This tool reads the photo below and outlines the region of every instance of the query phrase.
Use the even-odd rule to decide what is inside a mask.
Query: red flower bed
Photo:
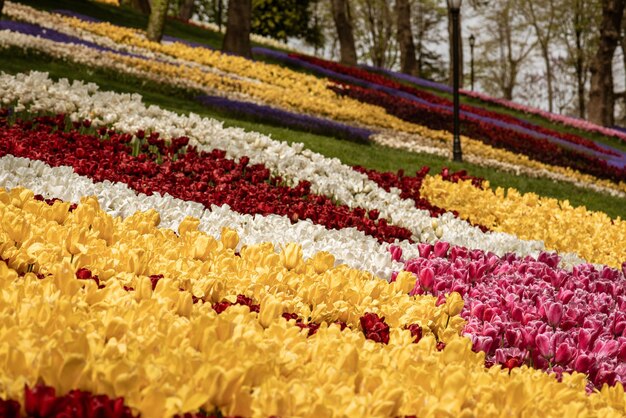
[[[48,386],[38,385],[31,389],[27,385],[24,390],[25,403],[24,407],[27,417],[42,418],[71,417],[76,418],[131,418],[135,417],[129,407],[124,405],[124,398],[112,399],[105,395],[96,395],[79,390],[72,390],[68,394],[61,396],[56,395],[55,389]],[[15,400],[0,400],[0,417],[7,418],[20,418],[21,405]]]

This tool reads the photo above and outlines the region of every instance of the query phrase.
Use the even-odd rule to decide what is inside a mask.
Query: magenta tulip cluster
[[[589,264],[576,266],[571,272],[558,268],[560,259],[556,254],[542,253],[535,259],[531,257],[521,258],[511,254],[500,257],[491,253],[452,246],[440,241],[434,245],[418,244],[419,256],[404,262],[404,270],[416,275],[416,282],[411,294],[430,294],[438,296],[455,291],[463,295],[465,306],[461,314],[467,323],[463,333],[472,339],[474,350],[485,352],[487,366],[498,364],[510,368],[524,364],[560,375],[565,372],[577,371],[588,375],[589,381],[594,387],[626,381],[626,262],[621,271],[605,267],[599,269]],[[392,246],[390,252],[393,260],[401,260],[403,252],[397,247]]]

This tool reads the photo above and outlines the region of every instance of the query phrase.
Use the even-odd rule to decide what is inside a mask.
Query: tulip
[[[389,250],[391,254],[391,258],[395,261],[400,261],[402,256],[402,250],[400,247],[393,245],[389,247]]]
[[[549,336],[544,334],[540,334],[536,336],[536,343],[539,353],[543,357],[548,360],[552,358],[554,354],[551,340]]]
[[[548,324],[554,328],[558,326],[561,320],[563,312],[563,308],[561,304],[557,303],[554,303],[549,305],[546,311],[547,320]]]
[[[447,256],[448,251],[450,247],[450,243],[440,241],[434,244],[434,255],[437,257],[443,257]]]
[[[434,271],[430,268],[428,267],[419,272],[419,282],[423,289],[431,289],[434,283]]]
[[[555,362],[561,364],[565,365],[569,363],[573,359],[575,355],[575,348],[566,343],[561,343],[557,348],[555,356]]]
[[[20,418],[20,406],[19,402],[12,400],[4,400],[0,399],[0,416],[7,418]]]
[[[384,322],[384,317],[380,317],[374,313],[367,313],[360,317],[360,322],[362,330],[366,337],[368,339],[385,344],[389,344],[389,333],[390,329],[388,325]]]
[[[294,243],[288,243],[283,249],[281,253],[281,259],[284,266],[288,269],[293,269],[297,267],[302,261],[302,247]]]

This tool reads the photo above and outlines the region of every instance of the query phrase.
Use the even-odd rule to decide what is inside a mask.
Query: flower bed
[[[428,176],[424,179],[421,195],[434,204],[457,212],[461,218],[484,225],[490,229],[507,232],[523,238],[541,239],[547,248],[561,250],[568,248],[587,260],[618,267],[626,260],[626,220],[618,218],[612,219],[604,213],[585,210],[583,207],[573,207],[568,202],[539,196],[533,193],[520,194],[516,189],[478,189],[467,181],[452,185],[441,178]]]
[[[327,197],[310,193],[310,183],[302,180],[294,187],[281,186],[281,177],[271,177],[269,169],[259,164],[249,165],[249,157],[241,157],[238,162],[225,158],[225,151],[199,152],[192,148],[182,151],[189,141],[186,137],[175,138],[167,143],[156,132],[146,136],[143,131],[138,133],[135,139],[129,134],[118,134],[105,128],[99,130],[100,137],[82,134],[73,130],[64,133],[67,123],[64,114],[53,117],[42,117],[23,122],[19,120],[11,128],[0,117],[0,156],[9,155],[41,160],[53,166],[71,166],[77,174],[84,175],[99,182],[106,180],[125,183],[140,193],[151,194],[155,192],[201,203],[206,206],[227,204],[237,212],[251,214],[277,214],[286,216],[292,220],[309,219],[330,229],[354,227],[382,241],[408,240],[412,233],[407,229],[390,225],[374,211],[367,212],[359,208],[351,209],[344,205],[336,205]],[[82,121],[83,126],[87,127],[92,124],[88,121]]]
[[[29,109],[35,112],[46,110],[55,113],[66,113],[74,120],[90,117],[95,126],[109,125],[122,132],[136,132],[140,130],[158,131],[164,139],[183,136],[189,137],[191,144],[202,150],[224,149],[229,158],[249,157],[251,162],[263,164],[290,184],[295,185],[300,180],[310,181],[312,192],[330,197],[350,207],[362,207],[367,211],[376,210],[393,225],[406,227],[423,242],[434,242],[439,236],[449,242],[473,248],[480,248],[500,254],[511,252],[536,255],[545,248],[542,243],[534,241],[522,241],[508,234],[486,234],[449,214],[439,217],[434,225],[428,213],[415,208],[415,202],[402,198],[394,191],[387,192],[361,174],[333,159],[326,158],[303,148],[301,144],[288,145],[259,134],[232,128],[224,129],[219,122],[194,115],[183,116],[152,106],[148,108],[142,103],[140,97],[99,91],[97,86],[76,82],[71,84],[66,81],[52,82],[46,74],[33,73],[16,77],[0,76],[0,90],[5,103],[15,102],[17,109]],[[570,254],[562,254],[568,264],[581,263],[580,259]]]
[[[218,241],[197,231],[198,220],[187,218],[175,233],[157,229],[158,215],[153,211],[138,213],[123,221],[107,216],[90,197],[74,208],[64,201],[45,202],[20,188],[0,193],[1,233],[7,238],[0,263],[0,309],[7,320],[2,337],[17,341],[12,358],[31,361],[3,361],[0,376],[5,398],[24,403],[24,385],[41,380],[64,396],[76,387],[111,398],[123,396],[125,404],[143,416],[160,417],[202,410],[222,415],[381,415],[478,414],[496,407],[493,399],[511,399],[501,406],[515,414],[530,410],[557,417],[570,412],[615,416],[626,412],[622,386],[586,395],[584,374],[564,375],[562,383],[541,372],[526,368],[485,371],[483,354],[471,352],[469,339],[457,336],[465,322],[456,315],[464,308],[459,295],[454,293],[445,298],[405,295],[413,286],[412,274],[400,274],[392,285],[346,267],[332,267],[332,257],[322,253],[304,260],[297,245],[289,245],[277,254],[273,245],[250,246],[235,254],[238,236],[226,229]],[[320,323],[315,333],[300,324]],[[556,395],[567,398],[569,402],[553,402]]]
[[[626,133],[620,131],[616,129],[601,126],[580,118],[564,115],[552,113],[538,108],[507,100],[493,97],[481,92],[468,90],[461,90],[461,94],[478,99],[484,102],[498,105],[528,114],[533,114],[554,122],[586,131],[590,133],[596,133],[626,141]],[[364,66],[364,68],[382,72],[396,79],[429,88],[451,93],[452,90],[450,86],[413,76],[384,69],[372,67]]]
[[[465,307],[461,314],[468,322],[463,332],[472,338],[474,350],[485,352],[487,365],[498,364],[510,368],[526,365],[554,373],[559,377],[566,372],[576,371],[588,374],[590,383],[599,388],[606,383],[610,385],[626,382],[626,317],[623,312],[626,307],[626,261],[622,265],[622,271],[606,268],[600,269],[582,265],[569,272],[556,268],[559,256],[541,254],[536,261],[529,258],[521,259],[511,255],[500,258],[494,255],[442,243],[434,245],[419,244],[420,256],[406,260],[403,270],[413,273],[417,279],[412,294],[430,294],[437,296],[453,291],[464,295]],[[401,250],[392,250],[392,257],[398,261],[402,255]]]
[[[215,96],[201,95],[196,98],[199,102],[208,107],[220,111],[225,111],[231,114],[253,119],[263,123],[270,123],[305,131],[361,143],[370,143],[369,137],[373,134],[372,130],[356,127],[309,115],[290,112],[264,105],[241,101]]]
[[[301,62],[311,63],[313,68],[331,70],[323,74],[343,83],[352,83],[356,80],[358,85],[367,88],[379,89],[385,86],[385,92],[409,99],[420,99],[419,103],[433,107],[433,109],[452,111],[452,102],[447,99],[404,84],[399,83],[381,75],[361,69],[347,66],[342,64],[296,53],[290,53],[289,57]],[[590,150],[596,151],[599,155],[603,154],[615,156],[622,156],[621,152],[604,145],[600,145],[592,141],[573,134],[556,131],[545,127],[539,126],[517,118],[469,105],[461,105],[461,114],[470,119],[483,121],[510,130],[510,134],[515,135],[519,133],[530,135],[553,142],[560,140],[579,145]],[[349,75],[349,79],[342,78],[341,75]],[[409,93],[408,97],[402,93]],[[277,52],[271,55],[276,56]]]
[[[606,178],[618,182],[626,180],[626,167],[610,165],[607,161],[588,154],[557,146],[545,141],[538,140],[528,135],[512,135],[506,130],[493,125],[473,120],[462,114],[462,131],[471,137],[480,138],[490,145],[515,151],[546,163],[574,168],[601,178]],[[379,91],[361,88],[356,86],[338,85],[332,88],[336,92],[358,100],[382,106],[391,113],[405,120],[417,123],[422,123],[433,129],[449,129],[449,117],[452,111],[446,110],[437,110],[410,100],[398,97]]]

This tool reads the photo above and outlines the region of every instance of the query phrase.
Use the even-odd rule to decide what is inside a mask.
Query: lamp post
[[[459,98],[459,46],[460,42],[459,35],[459,17],[462,0],[447,0],[448,6],[452,20],[452,33],[453,65],[453,117],[454,121],[453,130],[453,161],[460,162],[462,161],[462,153],[460,139],[460,122],[459,111],[460,107]]]
[[[470,52],[471,61],[470,63],[471,83],[471,90],[474,91],[474,55],[475,37],[472,33],[469,38]]]

